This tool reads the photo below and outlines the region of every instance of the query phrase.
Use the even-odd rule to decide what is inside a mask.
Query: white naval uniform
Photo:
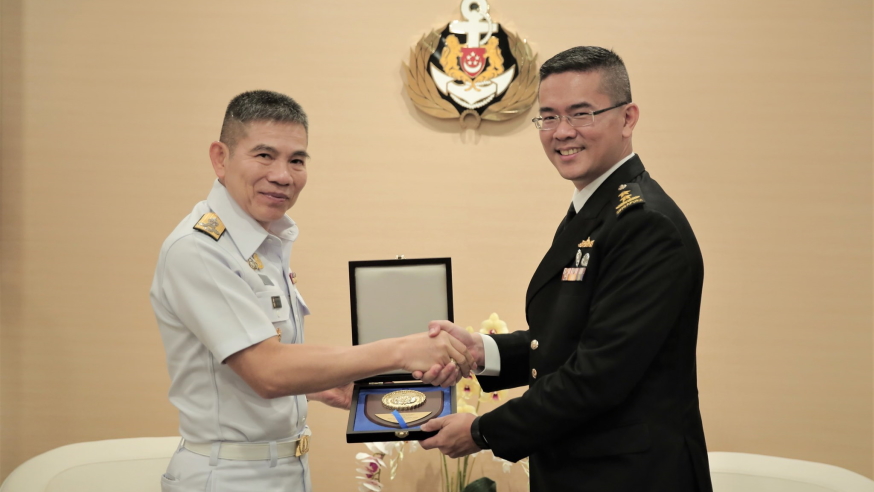
[[[303,318],[309,311],[290,280],[289,263],[292,245],[298,234],[297,226],[287,215],[272,223],[269,232],[238,206],[221,183],[216,180],[206,201],[200,202],[166,239],[162,247],[150,294],[165,348],[171,381],[169,396],[171,402],[179,411],[181,437],[191,443],[288,441],[309,433],[306,426],[307,404],[305,395],[263,399],[224,362],[230,355],[281,333],[281,343],[303,343]],[[162,479],[163,491],[282,491],[309,492],[311,488],[306,455],[260,461],[235,461],[200,455],[179,447]],[[214,212],[227,229],[218,240],[194,228],[203,215]],[[261,270],[254,269],[248,261],[256,252],[263,266]]]

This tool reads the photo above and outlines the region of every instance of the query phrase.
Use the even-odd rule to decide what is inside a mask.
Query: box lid
[[[352,329],[352,340],[354,345],[364,344],[383,339],[409,335],[425,331],[430,321],[438,319],[453,320],[453,308],[451,278],[451,258],[446,258],[408,259],[364,261],[349,261],[349,271]],[[388,374],[404,375],[403,371],[394,371]],[[392,380],[383,376],[380,380]]]

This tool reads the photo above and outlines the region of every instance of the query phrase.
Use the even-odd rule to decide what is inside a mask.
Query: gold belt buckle
[[[309,436],[303,435],[298,441],[296,447],[295,453],[295,457],[299,457],[309,452]]]

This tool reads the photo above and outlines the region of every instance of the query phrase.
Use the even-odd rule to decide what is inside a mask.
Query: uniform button
[[[535,339],[536,340],[532,340],[530,346],[532,350],[536,350],[539,346],[539,342]]]
[[[532,369],[531,371],[532,377],[536,379],[537,375],[537,371],[536,369]]]

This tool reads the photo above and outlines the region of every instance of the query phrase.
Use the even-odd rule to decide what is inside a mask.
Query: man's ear
[[[622,133],[624,138],[630,138],[637,123],[640,115],[639,108],[636,104],[632,103],[625,106],[625,119]]]
[[[230,156],[230,151],[227,145],[219,141],[213,141],[209,148],[209,154],[212,166],[217,177],[222,181],[226,173],[227,162]]]

